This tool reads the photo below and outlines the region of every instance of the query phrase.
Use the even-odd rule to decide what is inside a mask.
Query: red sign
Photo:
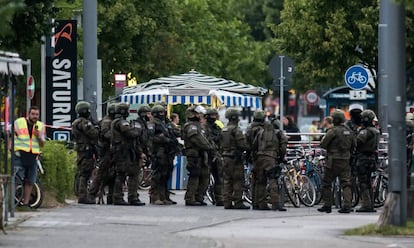
[[[306,92],[304,96],[306,102],[311,105],[316,105],[318,103],[319,99],[319,98],[316,91],[314,90],[310,90],[306,91]]]
[[[33,76],[30,75],[27,81],[27,96],[29,100],[33,99],[35,92],[35,82]]]

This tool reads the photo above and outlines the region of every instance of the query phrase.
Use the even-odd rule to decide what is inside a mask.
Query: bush
[[[42,164],[44,168],[45,172],[43,175],[39,175],[42,185],[47,191],[51,192],[56,195],[57,201],[62,202],[69,196],[73,196],[73,181],[76,171],[76,152],[69,150],[65,147],[65,143],[57,141],[47,141],[42,149]]]

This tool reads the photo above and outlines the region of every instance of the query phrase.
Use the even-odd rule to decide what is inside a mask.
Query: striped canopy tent
[[[157,78],[145,83],[130,87],[125,87],[120,97],[121,102],[127,102],[131,104],[148,104],[159,101],[164,101],[168,104],[206,104],[215,107],[221,105],[243,107],[249,107],[252,109],[257,109],[261,108],[261,97],[267,90],[263,88],[219,78],[204,75],[194,71],[175,76]]]
[[[164,101],[168,104],[207,104],[215,107],[223,105],[228,107],[232,106],[243,107],[249,107],[252,109],[261,109],[261,98],[257,96],[237,94],[238,93],[229,92],[221,90],[193,90],[189,93],[187,90],[184,92],[171,89],[160,89],[158,90],[148,90],[130,94],[121,95],[121,102],[126,102],[130,104],[150,104],[155,102]],[[199,93],[194,95],[190,93]],[[204,91],[208,93],[200,93]]]

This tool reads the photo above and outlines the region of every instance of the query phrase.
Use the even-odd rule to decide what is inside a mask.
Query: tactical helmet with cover
[[[75,107],[75,110],[77,114],[86,114],[90,112],[90,103],[85,101],[81,101],[77,103]]]
[[[107,114],[112,115],[116,114],[115,113],[115,110],[117,103],[109,103],[108,107],[107,108]]]
[[[336,109],[331,115],[332,119],[333,117],[333,122],[337,124],[342,123],[344,123],[346,120],[345,115],[343,111],[339,109]]]
[[[259,121],[264,121],[265,117],[265,112],[262,110],[256,110],[253,114],[253,116],[254,120]]]
[[[129,107],[130,107],[128,103],[118,103],[120,104],[116,104],[115,109],[115,114],[118,114],[124,116],[128,116],[129,114]]]
[[[368,109],[361,112],[361,119],[362,123],[367,124],[372,124],[372,123],[376,117],[375,113],[371,110]]]
[[[239,115],[240,117],[240,111],[238,109],[232,108],[230,108],[226,110],[225,114],[225,118],[229,119],[230,120],[234,120],[238,119]]]
[[[138,108],[138,114],[140,117],[142,113],[146,113],[145,114],[148,112],[151,112],[151,107],[150,109],[149,105],[146,104],[141,106]]]
[[[207,122],[212,123],[214,123],[218,118],[219,113],[218,112],[215,108],[210,107],[206,109],[206,114],[204,115],[207,120]]]
[[[165,112],[165,108],[161,105],[154,105],[151,109],[151,114],[155,117],[159,117],[162,112],[162,114],[163,116]]]

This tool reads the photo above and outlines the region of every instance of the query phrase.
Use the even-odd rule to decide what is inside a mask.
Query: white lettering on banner
[[[71,109],[71,104],[69,103],[60,103],[58,102],[56,103],[57,102],[53,103],[53,113],[70,113]]]
[[[61,61],[57,58],[52,61],[53,73],[52,81],[53,83],[52,95],[53,103],[53,125],[56,126],[71,127],[71,100],[72,96],[71,87],[71,61],[68,59],[64,59]]]

